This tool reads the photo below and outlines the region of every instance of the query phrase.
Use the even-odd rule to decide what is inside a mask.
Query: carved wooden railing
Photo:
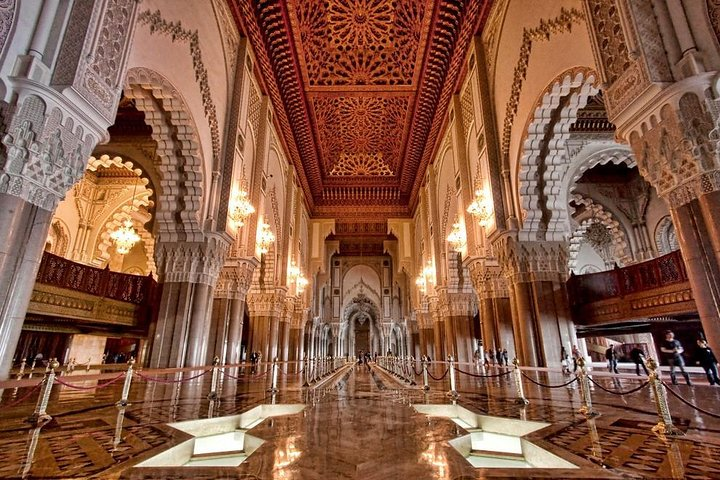
[[[652,260],[625,267],[598,273],[571,276],[567,283],[573,317],[576,324],[583,325],[590,325],[623,321],[660,316],[692,313],[697,311],[683,260],[679,250]]]
[[[55,255],[45,252],[35,282],[73,290],[97,296],[140,305],[147,303],[157,285],[152,276],[142,276],[113,272],[107,269],[101,269],[77,263]]]
[[[120,273],[76,263],[61,257],[45,252],[41,261],[30,303],[28,313],[45,317],[68,318],[86,322],[130,327],[144,329],[150,322],[156,301],[160,291],[157,282],[150,276],[142,276]]]

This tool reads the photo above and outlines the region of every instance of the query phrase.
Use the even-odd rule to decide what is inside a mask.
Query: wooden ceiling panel
[[[310,201],[311,215],[343,217],[355,205],[374,205],[381,216],[398,214],[411,215],[424,172],[432,156],[445,120],[450,98],[461,80],[463,63],[472,35],[478,32],[493,0],[228,0],[258,59],[261,74],[278,112],[279,127]]]

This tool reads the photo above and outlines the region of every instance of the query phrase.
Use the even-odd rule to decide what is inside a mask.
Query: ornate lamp
[[[239,190],[231,202],[229,214],[231,219],[238,227],[242,227],[249,216],[255,213],[255,209],[248,199],[248,193],[244,187],[244,179],[241,183]]]
[[[271,245],[275,241],[275,237],[268,224],[262,222],[260,225],[260,231],[258,237],[258,248],[261,254],[267,254]]]
[[[119,228],[111,233],[110,237],[115,243],[116,250],[118,254],[123,255],[127,254],[137,242],[139,242],[141,238],[135,231],[131,220],[127,218]]]
[[[428,259],[427,264],[423,270],[423,276],[424,276],[426,280],[426,284],[429,283],[435,283],[435,268],[432,262],[433,261]]]
[[[466,242],[466,236],[464,230],[459,222],[457,218],[456,219],[450,233],[447,238],[448,242],[454,251],[460,251]]]
[[[301,272],[297,277],[296,281],[296,285],[297,293],[300,294],[302,293],[309,283],[309,282],[304,276]]]
[[[492,215],[492,212],[488,205],[487,196],[481,187],[476,187],[475,194],[475,198],[467,209],[467,212],[474,216],[478,221],[481,226],[487,226],[488,223]]]
[[[427,281],[423,273],[420,273],[417,278],[415,282],[416,285],[423,294],[426,292]]]
[[[127,254],[137,242],[141,239],[133,227],[132,220],[128,217],[119,228],[110,234],[110,238],[115,242],[116,252],[121,255]],[[129,203],[131,204],[129,206],[131,213],[134,208],[134,202],[137,185],[137,179],[134,179],[133,189],[133,193]]]

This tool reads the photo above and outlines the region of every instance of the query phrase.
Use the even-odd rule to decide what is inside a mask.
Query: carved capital
[[[206,284],[214,287],[217,281],[224,264],[229,244],[228,238],[213,235],[208,237],[205,242],[163,243],[156,245],[156,260],[159,278],[161,283],[179,282],[198,283]]]
[[[215,298],[227,298],[244,300],[250,287],[252,280],[253,273],[259,262],[252,256],[247,258],[237,258],[227,259],[220,272],[218,280],[215,289]]]
[[[468,263],[468,269],[470,273],[473,286],[479,299],[500,298],[510,297],[506,279],[503,275],[502,267],[495,261],[488,261],[485,259],[476,259]]]
[[[509,235],[499,239],[496,243],[496,250],[501,269],[508,281],[513,282],[548,281],[565,281],[568,274],[568,251],[566,242],[540,241],[518,241]]]
[[[435,310],[437,315],[441,318],[452,317],[469,317],[473,316],[477,309],[477,303],[474,293],[451,293],[447,289],[441,288],[438,292]]]
[[[251,290],[247,295],[246,302],[250,315],[254,317],[283,317],[285,309],[285,304],[286,290],[278,288],[270,290]]]
[[[677,208],[707,193],[720,190],[720,99],[708,98],[697,91],[699,78],[694,82],[685,82],[687,87],[696,91],[689,91],[679,88],[659,109],[658,114],[630,134],[629,141],[636,155],[639,171],[656,189],[659,195],[667,200],[672,208]]]

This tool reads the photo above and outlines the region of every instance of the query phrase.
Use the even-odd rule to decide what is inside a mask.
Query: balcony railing
[[[598,273],[571,276],[567,284],[573,316],[576,323],[585,325],[616,321],[623,321],[659,315],[686,314],[696,310],[684,262],[679,250],[652,260],[625,267]]]
[[[157,287],[156,281],[150,276],[142,276],[113,272],[107,269],[101,269],[77,263],[55,255],[45,252],[42,259],[36,279],[37,283],[46,284],[61,288],[64,288],[96,296],[139,305],[145,305],[150,302]]]

